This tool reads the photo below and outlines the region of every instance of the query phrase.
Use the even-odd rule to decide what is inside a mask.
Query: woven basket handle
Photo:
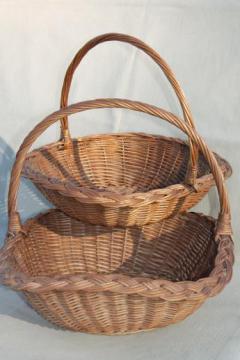
[[[68,106],[68,98],[73,75],[76,69],[86,54],[98,44],[109,41],[118,41],[128,43],[140,49],[152,58],[154,62],[158,64],[170,82],[178,98],[182,109],[185,121],[192,127],[195,128],[193,118],[189,107],[182,89],[170,67],[160,55],[154,50],[142,41],[134,37],[128,35],[116,33],[108,33],[96,37],[87,42],[78,52],[73,59],[67,70],[64,80],[61,96],[61,108]],[[188,170],[186,176],[186,183],[194,186],[197,176],[198,151],[196,146],[195,146],[190,139],[189,146],[190,144],[190,154]],[[66,145],[70,142],[70,136],[67,116],[64,116],[61,120],[61,135],[64,140]]]
[[[92,109],[107,108],[123,108],[141,112],[161,118],[176,126],[189,136],[202,152],[208,162],[214,177],[217,187],[219,195],[221,209],[220,210],[216,232],[216,237],[223,235],[227,235],[231,234],[231,228],[230,209],[222,172],[214,156],[205,143],[192,127],[183,122],[177,117],[171,113],[151,105],[140,102],[121,99],[96,99],[75,104],[51,114],[43,120],[27,135],[19,149],[12,169],[9,189],[8,204],[9,223],[8,228],[9,234],[14,233],[21,230],[21,221],[18,213],[16,209],[16,203],[22,169],[28,152],[34,141],[51,125],[65,116]]]

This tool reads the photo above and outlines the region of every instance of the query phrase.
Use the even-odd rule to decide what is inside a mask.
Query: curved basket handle
[[[141,112],[161,118],[176,126],[189,136],[200,149],[208,162],[215,180],[218,190],[221,209],[220,210],[216,232],[216,237],[223,235],[227,235],[231,234],[231,228],[230,209],[222,172],[218,164],[216,159],[205,143],[193,128],[183,122],[177,117],[171,113],[151,105],[140,102],[121,99],[96,99],[75,104],[51,114],[43,120],[27,135],[19,149],[12,170],[9,188],[8,205],[9,222],[8,229],[10,234],[15,232],[21,230],[21,221],[16,208],[16,204],[21,174],[28,150],[29,150],[35,140],[51,125],[65,116],[92,109],[105,108],[123,108]]]
[[[68,98],[73,75],[76,69],[86,54],[94,47],[101,43],[111,41],[118,41],[128,43],[140,49],[152,58],[155,63],[160,67],[171,84],[179,100],[183,113],[185,121],[192,127],[195,129],[193,118],[189,107],[182,89],[170,67],[165,61],[157,52],[142,41],[134,37],[128,35],[116,33],[108,33],[96,37],[87,42],[77,53],[73,59],[66,72],[61,94],[61,102],[60,107],[62,108],[68,106]],[[190,154],[188,170],[186,176],[186,183],[194,186],[197,176],[198,150],[195,144],[190,140],[189,144],[190,148]],[[67,116],[64,116],[61,120],[61,135],[67,145],[70,141],[70,136]]]

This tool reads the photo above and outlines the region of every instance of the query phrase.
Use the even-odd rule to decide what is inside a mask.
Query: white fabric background
[[[168,61],[184,90],[193,113],[197,128],[211,148],[230,161],[233,167],[233,176],[227,183],[230,197],[236,246],[237,262],[240,252],[238,237],[240,226],[239,218],[240,118],[239,97],[240,69],[239,65],[240,55],[240,1],[202,0],[161,0],[155,1],[125,0],[87,0],[42,0],[0,0],[0,107],[1,111],[0,132],[0,212],[1,240],[6,230],[6,197],[9,173],[15,153],[24,137],[38,121],[59,107],[60,92],[65,70],[77,50],[91,37],[107,32],[121,32],[133,35],[145,41],[156,50]],[[240,359],[240,324],[238,278],[236,274],[232,284],[218,297],[208,302],[201,310],[181,324],[149,333],[117,338],[99,337],[56,330],[25,305],[19,296],[8,290],[0,288],[0,354],[3,359],[105,359],[110,357],[132,359]],[[181,111],[173,92],[160,70],[146,55],[127,44],[113,42],[100,45],[89,53],[76,73],[70,95],[70,102],[100,97],[120,97],[145,101],[165,108],[181,116]],[[101,132],[126,131],[142,131],[182,137],[180,132],[161,120],[124,110],[97,110],[71,117],[71,133],[76,136]],[[19,206],[23,219],[36,213],[49,205],[29,183],[24,180],[21,190]],[[216,216],[218,208],[216,193],[214,189],[197,208]],[[57,139],[59,135],[59,126],[52,126],[35,145],[48,143]]]

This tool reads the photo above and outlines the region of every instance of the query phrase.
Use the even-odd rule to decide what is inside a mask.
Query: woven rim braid
[[[167,325],[181,320],[193,312],[209,297],[218,294],[231,279],[233,260],[233,244],[231,236],[231,221],[229,203],[222,173],[215,157],[204,142],[194,130],[175,116],[163,110],[142,103],[117,99],[102,99],[78,103],[51,114],[35,127],[24,140],[17,154],[11,175],[8,202],[9,221],[8,234],[5,244],[0,253],[0,277],[1,283],[19,291],[23,291],[28,300],[37,311],[50,321],[60,326],[75,330],[109,334],[134,332]],[[178,215],[159,223],[147,225],[143,228],[114,229],[85,224],[66,216],[57,209],[33,219],[22,226],[16,207],[16,203],[22,169],[28,150],[40,134],[52,124],[67,115],[97,107],[114,107],[112,106],[144,111],[162,117],[182,130],[195,142],[208,162],[214,177],[218,191],[221,209],[216,223],[206,216],[195,214]],[[175,268],[175,274],[165,268],[163,274],[155,272],[159,265],[150,259],[150,267],[144,274],[135,271],[131,274],[124,271],[131,262],[127,256],[122,272],[110,273],[105,265],[109,260],[108,245],[115,246],[117,250],[123,256],[127,239],[137,240],[137,248],[141,247],[139,242],[147,243],[153,254],[159,254],[158,250],[149,246],[150,235],[155,228],[165,235],[157,242],[162,250],[168,237],[172,257],[182,260]],[[87,252],[74,251],[74,238],[78,247],[80,242],[88,249],[100,246],[97,259],[104,266],[101,270],[90,268],[97,258]],[[73,273],[74,266],[80,266],[85,262],[88,266],[83,273]],[[34,273],[32,266],[35,258],[41,270]],[[144,242],[140,234],[144,231],[147,236]],[[58,267],[62,267],[64,263],[68,265],[63,272]],[[194,266],[195,253],[197,257],[202,254]],[[79,262],[79,256],[85,256],[84,262]],[[207,243],[203,238],[207,230]],[[126,235],[126,231],[130,231],[130,238]],[[70,254],[72,258],[72,262],[68,262]],[[146,247],[143,254],[147,255]],[[181,243],[183,237],[186,243]],[[197,272],[195,266],[200,266]],[[133,261],[134,266],[139,262]],[[159,238],[154,235],[155,241]],[[119,233],[123,234],[120,238]]]
[[[141,226],[145,224],[156,222],[179,213],[185,212],[199,202],[214,184],[214,180],[207,163],[202,155],[198,156],[198,149],[189,138],[189,146],[176,139],[137,133],[99,135],[71,140],[68,125],[68,119],[66,115],[61,121],[62,137],[61,141],[39,149],[30,154],[27,158],[24,166],[23,175],[34,182],[40,191],[58,208],[70,216],[82,221],[109,226]],[[182,108],[185,122],[194,129],[194,124],[191,113],[183,92],[172,71],[166,62],[151,48],[140,40],[127,35],[114,33],[101,35],[91,40],[81,48],[72,61],[66,73],[62,90],[61,101],[61,108],[66,106],[73,76],[76,69],[90,49],[101,43],[111,41],[121,41],[132,45],[142,50],[161,68],[173,87]],[[220,165],[225,178],[231,175],[231,167],[226,161],[217,156]]]

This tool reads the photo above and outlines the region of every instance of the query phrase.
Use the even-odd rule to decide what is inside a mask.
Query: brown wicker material
[[[41,192],[58,208],[70,216],[82,221],[109,226],[119,226],[124,227],[152,223],[185,211],[189,209],[201,200],[214,183],[213,177],[209,170],[209,166],[200,154],[199,162],[197,148],[189,141],[190,146],[178,139],[135,133],[90,136],[71,140],[69,133],[67,116],[61,120],[63,140],[36,150],[27,157],[23,175],[33,181]],[[68,69],[66,74],[62,91],[61,106],[66,106],[72,78],[75,70],[87,52],[98,44],[111,40],[127,42],[141,49],[153,59],[162,69],[173,87],[182,107],[185,121],[194,128],[192,116],[181,88],[171,70],[164,60],[150,47],[138,39],[122,34],[106,34],[97,37],[88,42],[76,55]],[[231,167],[226,161],[217,157],[225,178],[231,175]]]
[[[8,236],[4,246],[0,253],[0,277],[1,283],[23,293],[30,304],[44,317],[55,324],[72,330],[107,334],[121,334],[151,329],[178,322],[196,310],[209,297],[218,294],[231,279],[233,260],[233,246],[231,235],[230,210],[222,173],[215,158],[203,141],[192,128],[170,113],[142,103],[121,100],[101,99],[76,104],[52,114],[35,127],[25,139],[16,157],[11,176],[9,195],[9,225]],[[49,126],[66,115],[93,108],[113,106],[143,111],[155,116],[159,116],[182,129],[199,147],[208,162],[217,185],[221,206],[218,221],[203,215],[193,213],[181,214],[161,222],[138,227],[123,228],[109,228],[98,225],[91,225],[72,219],[59,210],[52,210],[29,221],[22,225],[16,209],[16,202],[22,168],[28,151],[35,139]]]

